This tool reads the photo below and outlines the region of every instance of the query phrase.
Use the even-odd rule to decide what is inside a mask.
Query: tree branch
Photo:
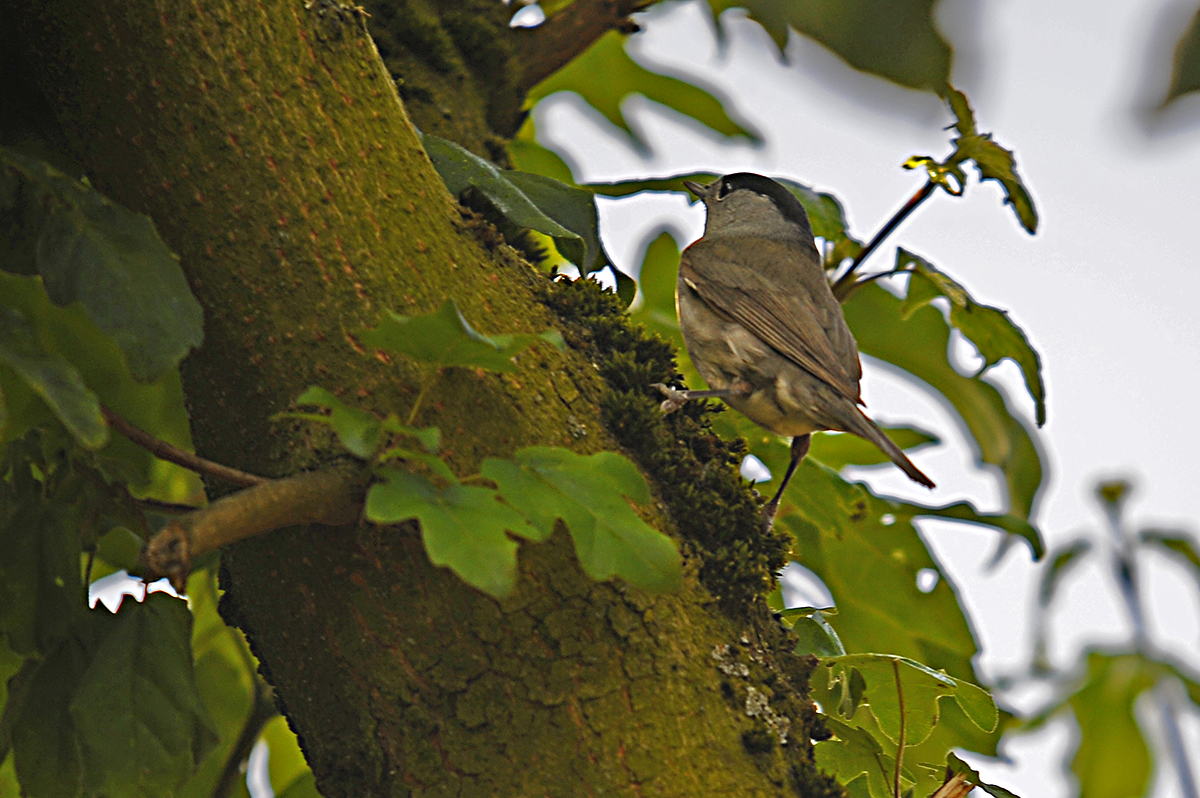
[[[130,440],[146,449],[160,459],[170,462],[192,471],[243,487],[258,485],[268,482],[267,478],[245,472],[207,460],[196,455],[185,451],[153,436],[132,424],[106,407],[101,406],[101,412],[109,426],[116,430]]]
[[[307,524],[341,526],[356,522],[361,513],[365,490],[370,480],[370,473],[356,465],[302,473],[290,477],[266,482],[225,497],[205,507],[171,521],[149,542],[141,557],[148,580],[167,577],[178,592],[184,592],[193,559],[240,540],[285,527]]]
[[[932,194],[938,183],[930,180],[909,199],[891,218],[858,255],[846,272],[833,285],[833,293],[843,302],[853,291],[854,287],[853,282],[856,270],[903,221]]]
[[[514,31],[517,41],[516,51],[523,69],[517,84],[521,96],[572,60],[610,30],[616,29],[626,33],[636,32],[639,28],[628,16],[650,5],[655,0],[577,0],[535,28],[519,28]]]

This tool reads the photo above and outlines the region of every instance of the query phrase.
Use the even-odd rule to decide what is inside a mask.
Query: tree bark
[[[295,528],[238,544],[223,554],[223,612],[247,637],[302,744],[323,795],[827,795],[839,789],[813,769],[810,738],[819,733],[805,692],[812,661],[791,656],[787,637],[755,598],[781,551],[762,549],[752,503],[728,467],[728,454],[691,415],[665,421],[654,416],[641,350],[606,351],[611,342],[635,340],[608,316],[602,332],[554,316],[544,298],[578,309],[585,289],[555,287],[456,205],[431,167],[366,28],[362,10],[330,0],[190,3],[61,0],[10,4],[27,60],[93,183],[116,200],[150,216],[177,254],[206,313],[205,342],[182,366],[197,453],[252,473],[281,477],[336,458],[329,438],[297,423],[272,420],[308,385],[322,385],[381,414],[411,408],[420,378],[411,364],[363,349],[355,336],[385,309],[427,313],[448,296],[484,332],[533,331],[576,324],[567,337],[581,347],[565,355],[544,347],[525,353],[511,377],[448,369],[432,390],[417,423],[441,426],[451,467],[470,474],[483,458],[534,443],[590,452],[623,445],[643,462],[688,463],[653,473],[660,501],[652,523],[681,533],[689,557],[686,589],[677,595],[647,596],[616,582],[596,584],[580,572],[562,530],[548,544],[522,547],[519,589],[501,602],[478,593],[427,560],[415,527]],[[594,365],[602,359],[632,384],[614,395]],[[716,479],[730,488],[719,502],[686,492]],[[468,126],[480,142],[493,134],[475,118]],[[678,517],[689,501],[698,518]]]

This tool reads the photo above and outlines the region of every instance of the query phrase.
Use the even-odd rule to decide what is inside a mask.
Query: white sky
[[[1042,355],[1050,419],[1039,437],[1049,475],[1036,519],[1051,547],[1085,532],[1102,541],[1091,495],[1096,479],[1123,474],[1137,483],[1130,514],[1135,525],[1200,528],[1200,430],[1194,409],[1200,381],[1200,258],[1192,241],[1200,216],[1200,124],[1151,137],[1136,112],[1156,85],[1152,66],[1163,70],[1172,48],[1157,33],[1181,31],[1195,4],[1151,0],[1140,3],[958,0],[939,20],[962,52],[953,77],[974,105],[979,126],[1013,151],[1042,218],[1034,238],[1020,229],[996,185],[971,184],[964,199],[935,196],[901,227],[872,265],[888,265],[897,244],[922,255],[963,283],[977,300],[1009,310]],[[577,180],[590,181],[697,171],[755,171],[794,178],[841,198],[855,234],[865,241],[921,183],[921,178],[898,167],[911,154],[946,155],[950,117],[937,99],[854,73],[818,45],[794,35],[784,65],[770,40],[753,24],[734,22],[725,54],[719,53],[705,5],[671,2],[655,7],[628,49],[642,64],[680,76],[699,76],[723,95],[731,114],[761,130],[767,142],[758,148],[726,141],[661,107],[635,97],[624,107],[652,148],[647,156],[628,146],[621,133],[576,99],[555,98],[536,111],[540,139],[578,165]],[[970,528],[927,525],[922,528],[954,579],[984,644],[980,667],[991,677],[1016,672],[1029,655],[1028,622],[1038,575],[1023,550],[1011,552],[999,569],[984,572],[996,538]],[[948,413],[870,363],[863,393],[877,419],[910,422],[940,432],[951,445],[913,458],[940,484],[933,496],[909,484],[895,469],[862,471],[877,489],[924,501],[972,500],[983,509],[1000,509],[1000,494],[990,477],[974,470]],[[1068,663],[1081,646],[1121,642],[1129,632],[1125,612],[1099,560],[1075,572],[1062,587],[1054,622],[1053,661]],[[1151,557],[1144,591],[1156,643],[1200,669],[1200,598],[1188,571],[1164,557]],[[619,267],[636,273],[646,236],[668,223],[689,243],[702,231],[703,211],[677,198],[636,198],[603,207],[606,242]],[[1059,723],[1007,746],[1016,766],[984,766],[984,775],[1024,796],[1066,797],[1073,789],[1055,764],[1073,744],[1069,727]],[[1027,417],[1033,412],[1014,365],[1005,363],[994,374]],[[1155,780],[1157,798],[1180,795],[1168,772]],[[1193,714],[1186,727],[1192,752],[1200,752],[1200,718]],[[1012,706],[1036,707],[1037,690],[1008,694]]]

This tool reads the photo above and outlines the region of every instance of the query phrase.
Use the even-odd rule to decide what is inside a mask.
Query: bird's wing
[[[857,351],[838,305],[815,258],[797,244],[756,238],[752,247],[737,239],[714,241],[701,239],[685,250],[681,258],[680,277],[714,312],[737,322],[800,367],[819,378],[855,404],[861,400],[857,382],[861,372]],[[752,250],[755,260],[770,264],[765,268],[757,268],[746,260]]]

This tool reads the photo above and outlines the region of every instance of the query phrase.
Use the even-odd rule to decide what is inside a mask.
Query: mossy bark
[[[520,588],[503,602],[480,595],[427,561],[415,528],[288,529],[237,545],[223,555],[224,613],[245,631],[303,744],[323,795],[827,795],[837,788],[812,769],[810,740],[816,724],[804,693],[811,662],[789,655],[787,637],[752,598],[780,551],[754,551],[753,504],[729,470],[728,451],[678,439],[682,427],[664,427],[649,396],[610,391],[579,332],[572,353],[539,347],[523,355],[511,377],[451,369],[437,380],[417,421],[442,427],[452,468],[470,474],[483,457],[537,442],[587,452],[616,447],[613,425],[645,465],[666,445],[686,448],[692,487],[718,477],[731,486],[722,511],[687,547],[688,586],[678,595],[648,597],[619,584],[593,584],[578,570],[565,535],[522,549]],[[330,0],[179,3],[59,1],[6,8],[19,22],[26,56],[94,184],[121,203],[150,215],[176,252],[206,312],[205,343],[182,368],[197,450],[208,458],[269,476],[291,473],[336,456],[325,439],[273,418],[308,385],[322,385],[381,413],[410,409],[423,377],[418,368],[361,347],[355,335],[385,308],[424,313],[450,296],[481,331],[539,330],[564,324],[546,306],[546,279],[461,214],[426,158],[357,8]],[[672,530],[666,510],[684,507],[688,487],[659,482],[656,524]],[[607,378],[624,363],[640,383],[638,353],[610,352]],[[486,109],[467,124],[477,143],[494,136]],[[749,564],[739,578],[699,577],[716,565],[737,570],[739,551]],[[607,333],[591,338],[593,348],[626,340]],[[487,87],[475,81],[472,96],[487,97]]]

